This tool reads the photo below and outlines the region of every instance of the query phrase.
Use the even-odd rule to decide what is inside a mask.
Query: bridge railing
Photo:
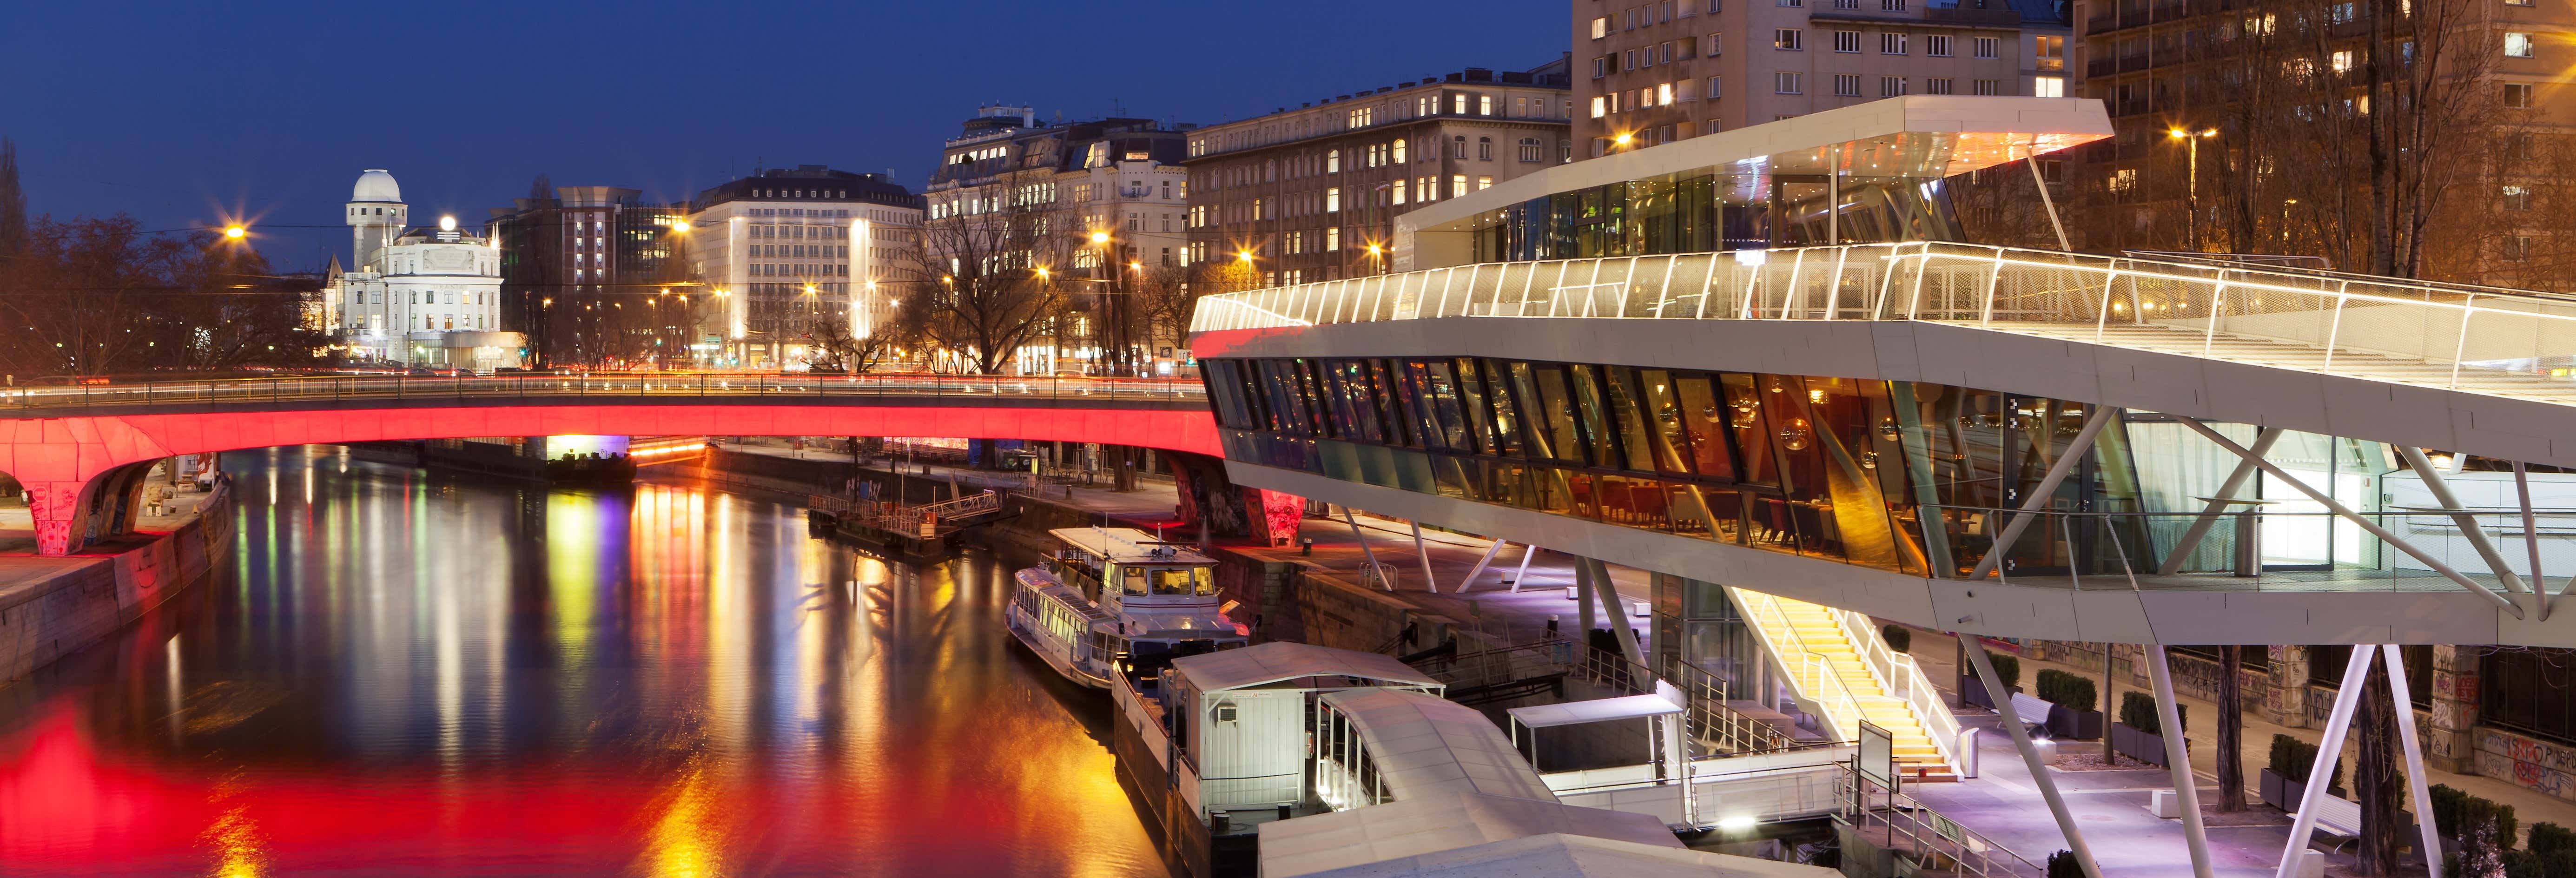
[[[774,398],[784,401],[829,398],[935,398],[1101,402],[1162,402],[1204,404],[1204,386],[1196,379],[1048,377],[919,374],[803,375],[714,373],[587,373],[560,375],[445,376],[320,376],[253,379],[181,380],[0,388],[0,405],[22,411],[127,406],[255,404],[423,399],[534,398]]]
[[[1465,316],[1492,317],[1783,320],[1923,320],[2038,333],[2189,355],[2266,361],[2275,365],[2459,389],[2465,375],[2483,391],[2565,397],[2576,387],[2549,372],[2576,364],[2576,296],[2180,258],[2105,256],[1938,242],[1911,242],[1468,265],[1213,295],[1198,302],[1192,332]]]

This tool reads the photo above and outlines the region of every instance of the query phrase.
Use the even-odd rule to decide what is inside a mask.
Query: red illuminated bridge
[[[759,435],[940,436],[1115,444],[1218,456],[1214,423],[1198,380],[916,375],[817,376],[594,374],[496,377],[330,377],[102,384],[8,389],[0,404],[0,468],[26,486],[41,553],[68,555],[101,536],[130,530],[134,496],[153,462],[174,455],[300,444],[496,436],[585,435]]]

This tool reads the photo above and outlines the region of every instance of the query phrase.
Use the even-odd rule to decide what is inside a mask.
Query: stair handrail
[[[1845,635],[1864,656],[1870,671],[1884,692],[1904,699],[1912,708],[1918,722],[1945,764],[1955,770],[1961,763],[1955,747],[1960,730],[1955,714],[1950,711],[1912,656],[1894,651],[1876,629],[1874,620],[1864,613],[1826,606],[1827,611],[1840,625]]]
[[[1831,670],[1830,664],[1795,629],[1773,596],[1764,593],[1729,587],[1750,618],[1764,616],[1762,630],[1779,632],[1788,641],[1774,643],[1773,655],[1794,680],[1803,674],[1810,679],[1799,688],[1823,709],[1826,719],[1836,724],[1832,732],[1838,738],[1858,738],[1858,723],[1864,718],[1859,699]],[[1795,667],[1784,654],[1791,645],[1802,660]],[[1765,633],[1765,640],[1774,640],[1776,636]]]

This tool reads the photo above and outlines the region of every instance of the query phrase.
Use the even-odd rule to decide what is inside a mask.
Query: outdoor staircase
[[[1888,649],[1867,615],[1730,587],[1729,592],[1766,646],[1784,680],[1789,682],[1802,704],[1821,716],[1833,737],[1851,742],[1860,738],[1862,721],[1889,730],[1900,771],[1911,780],[1957,780],[1957,759],[1954,749],[1959,730],[1956,719],[1910,657]]]

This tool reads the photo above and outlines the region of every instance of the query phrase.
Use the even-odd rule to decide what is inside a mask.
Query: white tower
[[[407,207],[402,203],[398,185],[387,171],[380,169],[365,170],[354,186],[352,198],[348,203],[347,222],[353,227],[354,251],[350,267],[355,270],[382,273],[386,267],[377,264],[377,252],[395,241],[407,227]]]

